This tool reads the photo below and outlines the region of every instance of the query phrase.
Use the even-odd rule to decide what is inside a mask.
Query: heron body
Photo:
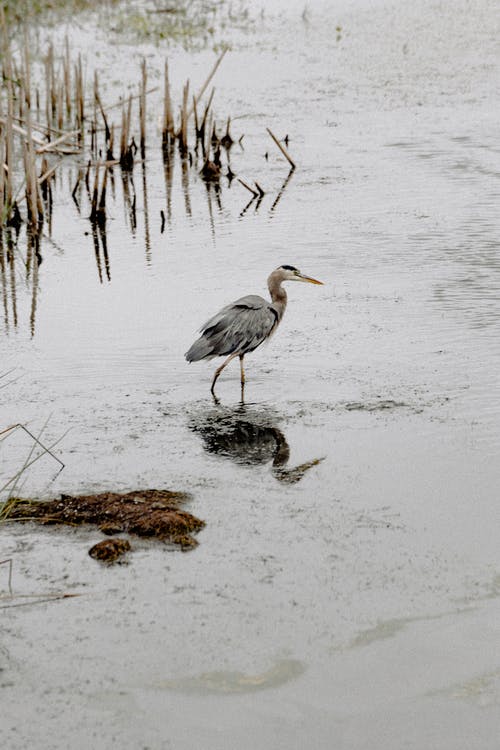
[[[246,354],[253,351],[273,334],[282,319],[287,303],[287,294],[281,283],[285,281],[299,281],[317,284],[323,283],[305,275],[292,265],[282,265],[268,276],[268,286],[271,302],[257,295],[247,295],[224,307],[201,328],[201,335],[184,355],[189,362],[211,359],[218,356],[228,357],[215,372],[211,388],[212,394],[219,375],[229,362],[237,356],[240,358],[241,385],[244,386],[245,378],[243,359]]]

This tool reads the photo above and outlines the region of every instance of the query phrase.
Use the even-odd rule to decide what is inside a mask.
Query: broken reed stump
[[[150,538],[179,545],[183,550],[191,549],[198,545],[192,535],[204,527],[205,522],[178,507],[191,498],[185,493],[166,490],[148,489],[121,493],[105,492],[93,495],[61,495],[61,498],[48,501],[37,501],[28,499],[12,498],[4,504],[0,519],[19,522],[33,521],[45,525],[97,526],[103,533],[110,535],[124,533],[143,538]]]
[[[234,142],[234,141],[230,134],[230,127],[231,119],[229,116],[227,120],[226,131],[224,135],[220,140],[220,144],[227,150],[230,149]]]

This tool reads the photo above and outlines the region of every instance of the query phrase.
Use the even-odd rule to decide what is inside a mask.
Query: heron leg
[[[214,390],[215,384],[218,378],[223,370],[238,354],[236,351],[229,356],[215,372],[211,387],[211,391],[214,395]]]
[[[239,355],[240,363],[241,384],[242,388],[243,388],[245,384],[245,374],[243,361],[244,357],[244,353]]]

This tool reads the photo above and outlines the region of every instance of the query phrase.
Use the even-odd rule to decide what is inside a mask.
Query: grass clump
[[[179,509],[179,505],[190,497],[186,493],[151,489],[120,493],[107,492],[91,495],[62,495],[61,498],[48,501],[40,501],[18,498],[12,498],[4,504],[0,515],[11,521],[35,521],[44,525],[64,524],[73,526],[88,525],[96,526],[106,534],[123,532],[140,537],[148,537],[178,544],[184,549],[196,546],[196,540],[190,535],[204,527],[204,522],[188,512]]]

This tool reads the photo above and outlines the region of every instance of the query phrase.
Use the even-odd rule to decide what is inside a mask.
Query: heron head
[[[300,272],[296,267],[289,265],[282,265],[276,270],[281,273],[281,277],[283,281],[297,281],[311,283],[321,285],[324,283],[311,277],[305,275]]]

